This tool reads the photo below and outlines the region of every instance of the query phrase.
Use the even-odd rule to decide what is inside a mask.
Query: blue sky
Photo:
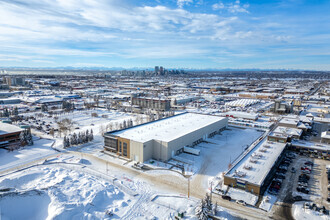
[[[169,68],[255,68],[270,69],[277,68],[323,70],[330,70],[330,0],[243,0],[239,1],[225,0],[221,1],[207,0],[85,0],[0,0],[0,66],[51,67],[63,66],[90,67],[149,67],[160,65]]]

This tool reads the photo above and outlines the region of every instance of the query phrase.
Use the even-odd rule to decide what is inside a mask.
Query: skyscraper
[[[159,72],[159,66],[155,66],[155,74],[158,74]]]

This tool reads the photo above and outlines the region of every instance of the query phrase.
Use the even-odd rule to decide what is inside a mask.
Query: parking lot
[[[326,210],[330,208],[329,202],[327,202],[328,192],[327,185],[328,187],[328,181],[326,173],[326,164],[329,163],[328,161],[319,159],[310,158],[303,156],[298,156],[296,161],[294,165],[297,169],[295,176],[294,174],[292,194],[294,198],[296,196],[301,196],[303,199],[313,201],[317,206],[321,207],[325,206]]]
[[[288,219],[292,219],[292,216],[290,216],[289,211],[291,208],[291,204],[298,201],[307,201],[319,208],[323,208],[323,205],[328,211],[330,208],[330,204],[327,200],[328,196],[328,177],[326,167],[329,163],[329,161],[312,158],[296,154],[296,158],[291,158],[292,162],[285,157],[284,157],[282,162],[277,169],[276,174],[268,189],[268,193],[272,194],[277,196],[277,201],[274,205],[273,213],[275,213]]]

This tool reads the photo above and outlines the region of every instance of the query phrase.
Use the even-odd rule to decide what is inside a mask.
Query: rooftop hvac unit
[[[270,148],[270,145],[264,145],[264,148]]]
[[[261,152],[266,152],[268,150],[266,148],[262,148],[258,150]]]
[[[245,164],[243,168],[247,170],[251,170],[252,168],[252,166],[248,164],[246,164],[246,166]]]
[[[258,160],[253,158],[252,157],[249,161],[252,163],[257,163]]]
[[[246,173],[241,171],[235,171],[235,175],[239,177],[243,177],[246,176]]]

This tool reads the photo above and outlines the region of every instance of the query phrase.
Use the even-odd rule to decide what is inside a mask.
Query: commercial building
[[[169,111],[171,106],[171,100],[162,98],[143,97],[132,97],[132,105],[136,105],[143,109],[157,110],[164,111]]]
[[[321,133],[321,142],[324,143],[330,144],[330,131],[325,131]]]
[[[293,102],[288,102],[281,100],[275,100],[275,102],[272,108],[271,109],[272,112],[282,114],[287,113],[291,113],[293,110]]]
[[[19,142],[20,140],[20,134],[23,130],[22,128],[6,123],[0,122],[0,147],[5,147],[12,143]]]
[[[226,128],[228,122],[227,118],[215,116],[190,113],[182,113],[184,114],[176,115],[171,117],[148,123],[123,130],[105,133],[105,144],[104,149],[138,162],[143,162],[152,159],[163,161],[167,161],[177,154],[183,151],[184,146],[192,146],[196,143]]]
[[[285,143],[281,143],[264,140],[256,146],[239,160],[230,170],[225,173],[224,178],[224,184],[232,187],[239,188],[257,195],[262,195],[264,191],[265,191],[271,180],[277,167],[281,161],[287,144]]]
[[[289,145],[290,149],[298,152],[302,154],[307,156],[321,159],[330,160],[330,145],[326,143],[318,143],[300,140],[293,140]]]

